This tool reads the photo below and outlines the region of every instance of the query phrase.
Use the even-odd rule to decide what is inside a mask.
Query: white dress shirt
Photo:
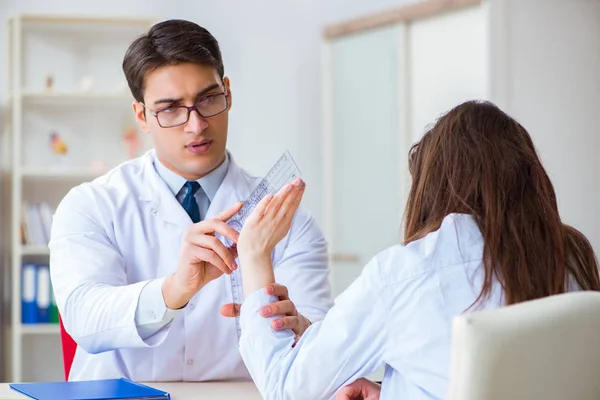
[[[439,230],[405,246],[399,245],[390,248],[375,256],[364,269],[361,276],[335,300],[335,305],[327,314],[324,320],[313,324],[293,349],[294,335],[291,331],[276,332],[271,329],[270,320],[260,316],[259,308],[276,300],[261,289],[250,295],[243,304],[241,311],[242,336],[240,348],[245,364],[265,399],[330,399],[342,387],[373,372],[382,365],[387,364],[380,399],[445,399],[450,365],[451,328],[452,318],[464,312],[473,304],[481,290],[484,275],[482,265],[483,238],[474,220],[469,215],[455,214],[446,217]],[[501,287],[495,282],[491,296],[484,306],[475,309],[497,308],[503,304]]]

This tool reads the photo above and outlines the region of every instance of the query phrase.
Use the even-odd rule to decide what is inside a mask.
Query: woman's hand
[[[296,179],[293,183],[285,186],[275,195],[268,195],[264,198],[259,203],[245,222],[243,227],[240,232],[237,248],[240,259],[244,258],[253,257],[270,256],[274,248],[287,234],[290,228],[293,217],[301,201],[304,192],[305,186],[304,182],[300,179]]]
[[[381,389],[381,385],[364,378],[360,378],[351,384],[343,388],[337,393],[336,400],[379,400],[380,396]]]
[[[305,187],[305,183],[300,179],[296,179],[293,183],[285,186],[276,194],[266,196],[257,206],[245,222],[238,239],[237,246],[238,255],[242,271],[242,275],[245,293],[250,294],[259,289],[263,288],[267,285],[275,282],[272,267],[271,254],[275,247],[289,232],[294,215],[302,199]]]

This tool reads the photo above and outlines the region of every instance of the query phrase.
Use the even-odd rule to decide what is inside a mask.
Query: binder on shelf
[[[51,323],[58,324],[59,322],[58,311],[54,294],[52,283],[50,283],[50,299],[49,318],[49,322]]]
[[[58,324],[58,312],[50,279],[49,264],[23,263],[21,270],[21,300],[22,304],[21,309],[22,316],[21,321],[24,324],[53,323]]]
[[[123,378],[118,379],[111,379],[88,381],[78,381],[35,383],[13,384],[8,385],[13,389],[34,399],[43,400],[90,400],[103,399],[107,400],[130,399],[155,399],[170,400],[170,394],[166,392]]]
[[[38,323],[50,323],[50,314],[49,316],[51,298],[50,300],[50,280],[49,265],[38,265],[38,269],[37,273],[38,277],[37,282],[37,294],[36,298],[38,315],[37,320]]]
[[[33,324],[37,323],[38,311],[38,307],[36,299],[37,287],[37,265],[30,263],[22,265],[21,297],[22,301],[22,324]]]

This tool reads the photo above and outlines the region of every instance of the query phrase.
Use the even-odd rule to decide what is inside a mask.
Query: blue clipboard
[[[133,382],[124,378],[114,379],[83,381],[61,382],[49,382],[31,383],[9,384],[11,388],[25,395],[37,400],[116,400],[125,399],[170,400],[170,394],[139,383]]]

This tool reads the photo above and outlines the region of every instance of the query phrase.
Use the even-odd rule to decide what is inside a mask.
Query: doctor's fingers
[[[284,300],[282,301],[278,301],[263,307],[260,310],[260,314],[264,317],[268,317],[277,315],[281,315],[296,316],[297,312],[296,308],[292,301],[288,300]]]
[[[281,330],[290,329],[297,333],[300,323],[299,322],[299,318],[296,316],[287,316],[276,319],[271,322],[272,328],[279,331]]]
[[[239,237],[239,233],[235,229],[228,225],[226,223],[215,218],[211,218],[192,225],[190,227],[188,233],[189,236],[198,235],[212,235],[216,232],[229,239],[233,242],[237,243]]]
[[[223,262],[228,268],[231,271],[235,270],[237,266],[234,255],[234,250],[227,248],[220,240],[213,236],[205,235],[196,235],[189,238],[189,241],[192,245],[201,247],[207,249],[212,250]]]
[[[271,295],[278,296],[280,300],[289,300],[289,295],[287,287],[284,285],[276,283],[274,283],[266,286],[265,290],[267,294]]]
[[[219,255],[215,252],[209,249],[203,247],[195,246],[191,246],[190,251],[193,261],[191,264],[195,267],[198,263],[203,262],[208,263],[212,265],[223,273],[230,274],[231,270]]]
[[[230,303],[225,305],[221,306],[220,311],[221,315],[225,316],[226,317],[235,317],[240,316],[240,313],[241,305],[236,303]]]
[[[242,202],[239,202],[234,205],[228,209],[216,215],[215,218],[224,222],[228,221],[234,215],[242,208],[243,204]]]

